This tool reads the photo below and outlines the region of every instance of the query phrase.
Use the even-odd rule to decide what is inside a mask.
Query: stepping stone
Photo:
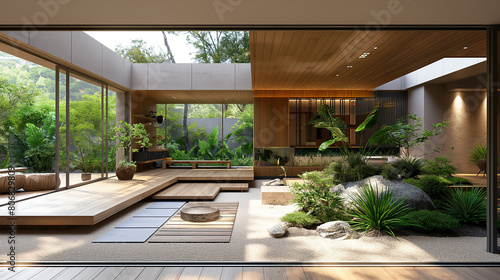
[[[136,217],[170,217],[176,213],[178,209],[146,209],[133,216]]]
[[[115,227],[116,228],[158,228],[162,226],[168,219],[167,217],[160,217],[156,218],[146,217],[133,217]]]
[[[158,228],[114,228],[114,229],[101,236],[97,239],[92,242],[95,243],[120,243],[124,242],[131,243],[143,243],[152,235],[156,232]]]
[[[146,208],[149,209],[178,209],[182,207],[185,203],[184,201],[172,202],[174,201],[159,201]]]

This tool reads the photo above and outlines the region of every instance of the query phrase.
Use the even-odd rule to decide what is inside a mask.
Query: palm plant
[[[424,162],[420,158],[409,155],[403,155],[393,163],[393,167],[397,169],[403,179],[414,178],[421,174],[423,170],[424,166]]]
[[[446,212],[458,219],[462,223],[474,223],[478,224],[486,221],[486,192],[480,188],[474,187],[469,191],[460,188],[450,193],[448,197],[447,202]]]
[[[487,148],[485,145],[477,144],[476,144],[472,150],[469,157],[469,163],[472,165],[477,165],[479,159],[486,159],[487,155]]]
[[[397,200],[392,189],[388,189],[384,191],[379,192],[377,186],[367,185],[360,190],[360,192],[350,197],[352,201],[351,206],[352,210],[348,210],[348,212],[354,219],[350,222],[355,230],[366,232],[373,230],[382,231],[394,236],[395,236],[393,229],[403,226],[409,225],[412,223],[407,217],[411,210],[405,203],[405,200]]]

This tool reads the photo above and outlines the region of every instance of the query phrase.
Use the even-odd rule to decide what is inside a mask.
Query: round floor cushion
[[[0,193],[8,193],[9,191],[9,175],[7,174],[0,174]],[[14,179],[15,184],[13,185],[10,186],[14,186],[15,190],[22,188],[24,188],[26,179],[26,176],[23,174],[16,174],[15,176],[14,174],[15,180]]]
[[[54,190],[56,186],[56,177],[54,173],[34,173],[32,174],[26,174],[26,181],[24,186],[24,190],[27,191]],[[58,181],[59,185],[60,185],[60,180]]]

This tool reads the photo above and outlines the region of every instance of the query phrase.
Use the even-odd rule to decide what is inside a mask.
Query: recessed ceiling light
[[[363,54],[358,57],[362,59],[363,59],[367,57],[370,53],[368,52],[367,52],[363,53]]]
[[[379,48],[377,47],[372,48],[375,50]]]
[[[353,68],[353,66],[352,65],[348,65],[347,68]]]
[[[336,74],[337,78],[339,75],[340,74]]]
[[[173,99],[175,99],[177,98],[172,96]]]
[[[463,47],[464,51],[465,50],[469,48],[466,46]]]

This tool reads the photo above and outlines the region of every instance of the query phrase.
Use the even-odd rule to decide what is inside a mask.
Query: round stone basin
[[[217,220],[220,216],[220,210],[216,208],[205,206],[195,206],[191,207],[184,207],[181,211],[181,218],[186,221],[195,222],[208,222]]]

